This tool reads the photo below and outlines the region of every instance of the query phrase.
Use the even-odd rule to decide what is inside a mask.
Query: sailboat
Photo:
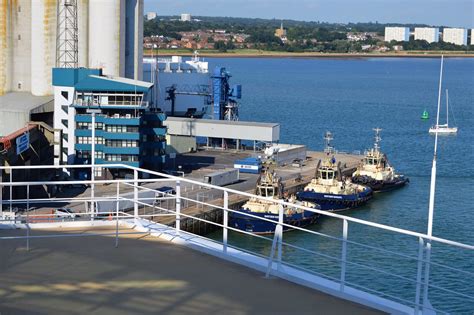
[[[433,126],[429,129],[429,133],[432,134],[436,133],[443,134],[456,134],[458,129],[457,127],[449,127],[449,103],[448,90],[446,90],[446,124],[438,124],[434,126]]]
[[[429,130],[430,135],[431,134],[456,134],[458,129],[457,127],[449,127],[449,103],[448,90],[446,90],[446,108],[447,112],[446,117],[446,124],[439,124],[440,107],[440,103],[439,99],[438,100],[437,117],[436,121],[436,125],[432,126]],[[440,80],[439,83],[439,97],[440,99],[441,93],[442,78],[443,70],[443,61],[444,59],[442,55],[441,60]]]

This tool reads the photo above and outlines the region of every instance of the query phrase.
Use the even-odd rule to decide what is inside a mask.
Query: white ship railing
[[[176,235],[181,235],[182,220],[189,219],[222,228],[221,242],[212,238],[212,243],[219,244],[222,257],[229,255],[229,249],[237,249],[265,259],[268,264],[264,274],[278,276],[292,280],[288,270],[299,270],[309,275],[315,275],[337,284],[336,293],[348,298],[354,289],[408,306],[413,314],[444,313],[456,313],[459,308],[450,309],[450,305],[432,306],[430,301],[436,300],[436,292],[461,302],[474,309],[473,279],[474,271],[463,269],[444,261],[434,261],[426,252],[427,244],[431,244],[431,251],[440,246],[445,253],[460,251],[463,261],[474,261],[474,246],[416,232],[333,213],[295,205],[287,202],[264,198],[248,193],[191,180],[120,164],[96,165],[96,167],[130,169],[133,173],[133,178],[112,180],[77,180],[20,182],[14,181],[14,173],[26,170],[56,169],[57,171],[79,169],[92,169],[91,165],[0,167],[8,176],[2,181],[0,176],[0,213],[1,225],[23,226],[26,230],[25,236],[0,237],[0,240],[26,239],[28,249],[31,241],[37,238],[67,236],[115,235],[118,247],[119,222],[132,220],[149,222],[160,217],[173,217],[172,229]],[[230,197],[267,199],[279,205],[278,221],[247,215],[276,224],[275,234],[270,236],[258,235],[229,226],[229,213],[236,212],[229,207]],[[116,233],[82,234],[30,235],[36,223],[70,221],[95,221],[105,219],[116,221]],[[283,223],[283,206],[291,206],[318,213],[323,217],[340,221],[342,225],[340,235],[334,235]],[[91,185],[90,193],[77,197],[53,198],[30,198],[31,187],[39,186],[56,188],[76,184]],[[331,255],[322,250],[314,250],[292,241],[291,233],[283,235],[284,226],[305,234],[307,238],[317,240],[323,247],[331,242],[340,243],[339,255]],[[271,244],[268,252],[236,247],[229,242],[229,232],[241,234]],[[381,245],[364,243],[350,238],[349,227],[369,234],[372,228],[379,234],[390,233],[392,242],[385,242]],[[193,205],[215,209],[222,213],[222,223],[217,223],[198,216],[186,214],[181,210]],[[54,209],[65,205],[70,204],[82,210],[77,212],[78,218],[59,217],[54,215],[37,214],[31,207]],[[340,267],[336,275],[329,275],[324,268],[314,269],[311,263],[296,263],[290,257],[306,254],[315,264],[320,260],[328,260]],[[376,289],[350,280],[352,267],[366,270],[365,281],[386,281],[386,285]],[[412,294],[396,295],[391,290],[390,278],[396,279],[398,285],[403,284]],[[198,189],[214,192],[221,197],[212,203],[209,199],[200,200]],[[363,261],[351,255],[350,246],[367,250],[367,259]],[[14,187],[26,187],[26,199],[11,199]],[[433,281],[433,274],[442,271],[448,280],[441,284]],[[105,211],[87,204],[109,202],[112,206]],[[173,186],[175,192],[170,194],[159,190],[157,186]],[[17,206],[31,210],[11,216]],[[109,186],[109,191],[97,192],[100,184]],[[411,277],[407,275],[407,261],[415,273]],[[154,197],[141,197],[141,192],[154,192]],[[432,273],[426,282],[424,273],[429,266]],[[388,261],[388,266],[374,266],[374,262]],[[318,285],[307,280],[299,282],[309,286]],[[131,205],[128,209],[121,209],[121,203],[127,203]],[[395,244],[400,250],[388,249]],[[324,225],[321,218],[317,224]],[[203,236],[193,236],[209,240]],[[326,292],[334,293],[334,288]],[[400,249],[411,251],[407,253]],[[4,198],[7,191],[8,197]]]

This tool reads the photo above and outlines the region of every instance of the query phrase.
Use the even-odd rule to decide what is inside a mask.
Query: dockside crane
[[[200,96],[204,97],[204,102],[205,106],[209,106],[212,102],[211,101],[211,93],[208,85],[180,85],[180,89],[175,83],[171,86],[166,88],[165,92],[166,92],[167,96],[165,100],[171,102],[171,116],[175,116],[176,96],[179,95],[183,95]],[[197,109],[193,108],[194,109],[189,109],[185,115],[191,117],[196,113]]]

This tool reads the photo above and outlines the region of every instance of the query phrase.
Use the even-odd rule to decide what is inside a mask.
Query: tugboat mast
[[[375,142],[374,147],[375,151],[377,151],[378,152],[380,148],[379,144],[382,139],[380,136],[380,131],[382,131],[382,129],[380,128],[375,128],[372,130],[374,130],[376,134],[375,135]]]
[[[332,133],[330,131],[326,131],[325,135],[323,139],[324,139],[326,143],[324,151],[326,153],[332,154],[334,151],[334,147],[331,146],[331,141],[334,139]]]

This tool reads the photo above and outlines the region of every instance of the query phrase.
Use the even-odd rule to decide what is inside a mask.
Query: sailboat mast
[[[447,113],[446,120],[447,118],[447,123],[446,123],[449,128],[449,102],[448,89],[446,89],[446,103]]]
[[[439,125],[440,105],[441,101],[442,82],[443,70],[444,56],[442,54],[441,59],[441,66],[439,81],[438,101],[437,108],[437,113],[436,126],[440,126]],[[435,141],[435,153],[436,155],[437,138],[436,136]]]
[[[433,158],[430,188],[429,205],[428,222],[427,235],[431,237],[432,235],[433,216],[434,210],[435,189],[436,183],[436,166],[437,158],[438,136],[438,132],[436,132],[435,135],[434,153]],[[441,64],[439,84],[438,102],[437,117],[436,125],[438,126],[439,124],[440,105],[441,99],[441,89],[442,83],[443,67],[443,63],[444,59],[442,55],[441,60]]]

